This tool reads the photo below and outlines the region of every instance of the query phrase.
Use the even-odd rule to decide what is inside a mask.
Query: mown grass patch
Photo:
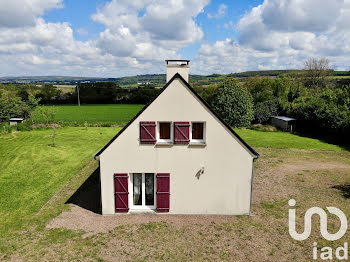
[[[119,128],[98,128],[90,127],[86,129],[82,128],[65,127],[56,130],[56,147],[51,146],[52,142],[52,130],[48,129],[25,132],[16,132],[0,136],[0,218],[0,234],[10,231],[22,229],[24,224],[31,220],[31,216],[39,211],[43,205],[86,165],[88,160],[92,158],[92,155],[114,135],[121,129]]]
[[[75,105],[68,105],[46,106],[49,107],[55,107],[57,111],[53,123],[61,123],[69,125],[83,125],[85,122],[89,124],[104,125],[109,125],[118,124],[120,125],[125,124],[131,120],[143,107],[143,105],[125,104],[118,104],[110,105],[83,105],[79,106]],[[33,119],[35,123],[45,123],[45,119],[41,116],[34,113],[34,119]]]
[[[240,136],[251,146],[255,147],[278,148],[286,149],[287,148],[303,149],[312,150],[325,150],[340,151],[344,151],[345,149],[338,145],[332,144],[327,143],[317,139],[305,137],[300,136],[285,132],[277,131],[262,131],[242,128],[240,129],[235,129],[239,136]]]
[[[254,177],[253,212],[254,216],[236,216],[222,222],[218,221],[208,224],[206,216],[199,217],[195,224],[188,222],[186,217],[180,217],[176,223],[156,221],[146,222],[142,224],[130,224],[116,227],[108,232],[88,235],[83,230],[55,229],[45,228],[46,223],[68,207],[64,203],[95,169],[98,164],[90,157],[121,129],[120,128],[80,127],[57,128],[56,147],[49,146],[52,142],[52,129],[13,133],[0,136],[0,218],[0,260],[49,261],[114,261],[155,261],[159,260],[182,261],[204,260],[213,261],[219,260],[236,261],[259,261],[262,257],[277,262],[282,258],[291,261],[310,261],[312,241],[323,244],[317,234],[310,237],[310,241],[301,244],[292,240],[288,233],[288,198],[281,193],[292,188],[291,194],[297,201],[297,214],[302,216],[309,207],[326,205],[339,207],[349,215],[349,199],[343,194],[348,192],[348,170],[346,164],[350,164],[349,152],[326,148],[333,151],[322,151],[326,146],[317,144],[309,146],[317,151],[291,149],[281,149],[269,136],[279,133],[286,146],[293,147],[305,138],[282,132],[264,132],[252,130],[238,130],[243,138],[254,147],[261,146],[267,148],[258,148],[262,156],[257,162],[258,166]],[[315,165],[306,165],[292,171],[283,169],[287,174],[283,180],[276,179],[282,175],[278,169],[283,163],[288,166],[299,165],[301,160]],[[42,211],[38,212],[46,202],[58,193],[57,201],[50,201]],[[336,219],[329,221],[330,229],[337,228]],[[329,162],[329,166],[324,165],[321,170],[317,163]],[[272,194],[261,201],[263,194]],[[278,188],[277,194],[273,193],[273,188]],[[266,143],[261,144],[259,138]],[[301,177],[305,182],[300,183]],[[348,239],[349,233],[344,237]]]

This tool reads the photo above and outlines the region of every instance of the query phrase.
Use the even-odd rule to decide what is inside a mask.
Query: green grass
[[[118,132],[121,128],[112,128],[90,127],[86,129],[82,127],[65,127],[57,130],[56,135],[56,147],[52,147],[52,129],[24,132],[18,132],[0,136],[0,218],[0,233],[15,229],[16,230],[22,229],[23,225],[30,220],[32,215],[38,212],[44,204],[87,164],[87,162],[98,149],[108,142],[110,138]]]
[[[241,136],[250,146],[255,147],[278,148],[293,148],[297,149],[318,150],[323,150],[342,151],[344,150],[341,146],[337,145],[329,144],[320,140],[311,138],[298,136],[290,133],[278,131],[263,131],[247,129],[235,129],[239,136]]]
[[[12,133],[0,136],[0,217],[0,232],[9,228],[20,229],[27,217],[39,211],[41,207],[75,175],[84,167],[95,152],[120,130],[120,128],[85,127],[66,127],[57,129],[56,141],[57,147],[51,147],[53,133],[51,129]],[[342,147],[325,143],[315,139],[300,137],[286,132],[270,132],[245,129],[236,129],[237,133],[249,144],[254,147],[279,148],[291,148],[342,151]]]
[[[143,107],[143,105],[117,104],[119,105],[81,105],[80,107],[76,105],[60,105],[54,106],[57,110],[57,112],[54,121],[52,121],[56,123],[61,122],[68,124],[75,124],[79,125],[84,124],[85,121],[90,124],[124,124],[131,120]],[[34,113],[34,122],[39,123],[45,123],[45,119],[38,115]]]
[[[120,128],[84,127],[66,127],[57,129],[56,141],[57,147],[51,147],[53,133],[51,129],[12,133],[0,136],[0,214],[2,218],[0,222],[0,227],[9,226],[16,228],[20,227],[25,217],[36,212],[72,177],[86,165],[88,159],[114,135],[118,132]],[[254,147],[277,148],[291,148],[313,150],[322,150],[343,151],[340,146],[329,144],[316,139],[312,139],[278,131],[272,132],[243,129],[236,129],[237,133],[249,144]]]
[[[231,224],[216,224],[203,227],[199,225],[194,228],[187,226],[188,229],[173,229],[170,224],[159,222],[151,222],[142,225],[127,225],[116,228],[110,232],[86,238],[81,237],[85,232],[77,230],[59,229],[45,229],[45,224],[68,207],[64,203],[96,168],[97,162],[92,159],[92,155],[120,130],[120,128],[85,127],[66,127],[57,129],[56,147],[52,147],[52,129],[46,129],[11,133],[0,136],[0,260],[6,260],[14,253],[22,257],[29,258],[33,261],[40,260],[42,256],[46,256],[45,262],[57,255],[57,260],[98,261],[104,253],[103,249],[118,236],[126,243],[138,243],[132,250],[131,254],[125,254],[131,261],[140,260],[138,252],[139,248],[150,249],[149,243],[154,243],[151,252],[154,260],[192,260],[204,252],[201,247],[214,243],[212,238],[217,238],[219,243],[232,239],[232,235],[236,234],[237,243],[247,241],[240,236],[244,233],[247,238],[253,237],[246,232],[248,226],[258,231],[252,235],[261,234],[267,239],[273,239],[269,234],[274,232],[260,231],[266,228],[270,229],[270,224],[261,224],[265,228],[259,229],[248,217],[242,217],[242,227]],[[266,159],[271,159],[270,167],[274,167],[276,156],[280,159],[293,156],[299,159],[306,157],[313,157],[316,161],[319,154],[325,161],[339,161],[343,158],[349,159],[348,152],[311,152],[307,150],[292,152],[285,149],[281,152],[273,148],[296,148],[341,151],[339,146],[327,144],[315,139],[306,138],[283,132],[271,132],[243,129],[236,130],[252,147],[266,147],[260,149],[263,156],[258,162],[258,166],[270,163]],[[253,210],[259,210],[264,218],[282,219],[285,212],[286,199],[280,200],[273,199],[264,202]],[[187,250],[188,244],[180,242],[184,233],[197,244],[193,248],[193,253],[176,252],[170,245],[165,253],[158,248],[160,243],[169,243],[175,238],[180,248]],[[223,246],[219,246],[219,251],[208,254],[214,260],[220,255],[230,260],[235,256],[230,252],[226,251]],[[332,181],[327,183],[327,192],[337,192],[329,190],[329,184],[344,184],[343,176],[338,176],[342,179],[337,182],[337,176],[330,174]],[[313,176],[303,176],[305,186],[312,182]],[[43,210],[40,209],[51,199]],[[240,218],[234,218],[238,224]],[[299,182],[293,180],[293,185]],[[304,192],[312,192],[312,190],[305,190]],[[328,199],[334,199],[333,194]],[[125,232],[121,232],[123,227]]]

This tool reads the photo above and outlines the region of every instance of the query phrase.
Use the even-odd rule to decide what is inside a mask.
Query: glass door
[[[154,173],[133,173],[130,177],[130,181],[131,185],[130,187],[131,191],[130,194],[132,198],[130,202],[131,204],[130,209],[155,209],[155,177]]]
[[[155,196],[154,187],[154,174],[152,173],[145,173],[145,202],[146,206],[153,206],[155,205],[154,200],[154,194]]]
[[[138,206],[142,206],[143,201],[142,200],[142,174],[140,173],[136,173],[134,174],[133,175],[133,205]]]

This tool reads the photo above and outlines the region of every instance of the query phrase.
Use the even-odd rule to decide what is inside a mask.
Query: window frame
[[[172,121],[157,121],[156,134],[156,138],[157,142],[155,143],[160,144],[173,144],[174,140],[174,136],[173,123]],[[170,125],[170,139],[160,139],[160,123],[169,123]]]
[[[157,193],[156,195],[157,190],[156,175],[156,173],[148,172],[153,175],[154,181],[154,205],[146,205],[145,179],[146,173],[136,172],[134,173],[129,173],[129,210],[133,211],[134,210],[156,210],[156,206],[157,198],[156,200]],[[133,196],[134,187],[133,186],[133,178],[134,174],[141,174],[142,180],[141,178],[142,196],[142,205],[134,205]]]
[[[191,121],[190,126],[190,144],[206,144],[206,122],[204,121]],[[193,123],[202,123],[203,125],[203,139],[193,139],[192,137]]]

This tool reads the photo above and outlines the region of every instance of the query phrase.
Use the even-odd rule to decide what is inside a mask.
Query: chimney
[[[166,82],[169,82],[172,77],[177,73],[179,73],[184,79],[184,80],[188,82],[189,80],[189,64],[190,60],[164,60],[166,61],[167,69]]]

